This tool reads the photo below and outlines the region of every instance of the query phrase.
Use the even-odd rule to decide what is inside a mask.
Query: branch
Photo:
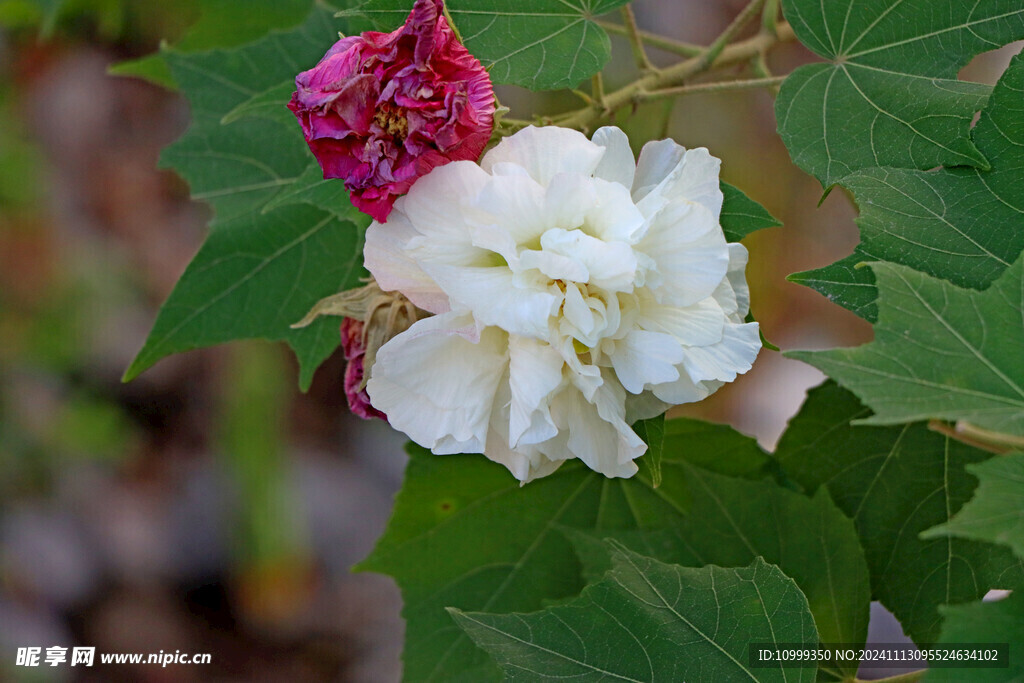
[[[742,80],[726,81],[674,87],[660,90],[638,93],[637,97],[638,101],[645,101],[702,92],[711,92],[761,88],[766,87],[771,87],[779,85],[785,80],[785,76]]]
[[[642,72],[648,72],[656,70],[646,54],[631,5],[626,4],[621,9],[621,13],[626,31],[626,35],[629,40],[637,66]]]
[[[714,68],[748,61],[777,42],[788,41],[794,38],[793,29],[787,24],[779,24],[777,37],[764,34],[725,47],[711,64],[706,64],[706,56],[697,56],[657,72],[649,74],[605,96],[604,108],[594,107],[587,107],[552,118],[552,123],[560,126],[584,129],[603,115],[605,111],[614,111],[636,102],[643,92],[660,90],[681,85],[689,78]]]
[[[953,426],[938,420],[931,420],[928,425],[929,429],[965,444],[1001,456],[1015,449],[1004,444],[1008,443],[991,438],[995,433],[980,429],[963,422],[959,422]],[[1014,438],[1007,435],[998,435],[1002,437]],[[983,438],[982,434],[989,438]]]
[[[691,57],[701,54],[705,48],[701,46],[674,40],[654,33],[638,29],[636,34],[643,42],[649,46],[686,57]],[[626,26],[604,21],[595,22],[607,32],[629,37],[629,30]]]
[[[761,10],[765,0],[752,0],[733,21],[706,49],[700,56],[700,63],[704,69],[710,67],[726,47],[756,14]]]

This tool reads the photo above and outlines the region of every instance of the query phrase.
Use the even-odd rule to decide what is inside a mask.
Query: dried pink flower
[[[364,375],[364,360],[366,352],[366,344],[363,332],[364,322],[355,318],[345,318],[341,324],[340,331],[344,356],[347,362],[343,380],[345,394],[351,411],[358,416],[364,419],[378,418],[386,420],[385,414],[373,407],[365,388]]]
[[[391,33],[371,32],[338,40],[317,66],[296,76],[296,91],[288,106],[300,120],[306,140],[328,178],[343,178],[356,208],[385,223],[396,197],[406,192],[415,180],[433,168],[455,160],[476,160],[491,137],[495,106],[492,84],[482,64],[458,41],[442,13],[443,0],[417,0],[403,27]]]

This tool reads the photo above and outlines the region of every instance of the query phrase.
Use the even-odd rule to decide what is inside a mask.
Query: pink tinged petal
[[[416,442],[438,454],[483,452],[498,385],[508,367],[507,336],[500,330],[489,328],[482,331],[476,344],[472,340],[477,330],[471,317],[449,313],[421,320],[385,344],[378,352],[367,388],[373,406],[387,414],[389,422]]]
[[[480,163],[484,170],[489,172],[493,165],[502,162],[516,163],[526,169],[530,176],[542,186],[547,186],[557,173],[574,173],[588,176],[593,174],[604,152],[603,148],[590,142],[583,134],[573,130],[551,126],[538,128],[530,126],[504,139],[484,156]]]
[[[722,341],[708,346],[686,348],[682,363],[687,375],[695,382],[710,380],[729,382],[750,369],[761,348],[758,323],[739,324],[731,323],[725,326]]]
[[[616,342],[616,350],[610,357],[617,377],[626,391],[635,394],[641,393],[648,384],[652,385],[675,381],[679,376],[679,371],[676,367],[684,358],[684,351],[678,340],[667,334],[642,330],[632,330],[624,338]]]
[[[628,190],[632,189],[636,170],[636,163],[626,134],[619,128],[612,126],[607,126],[597,130],[592,137],[593,143],[605,148],[604,154],[594,173],[594,177],[620,184]]]
[[[689,202],[673,202],[658,213],[651,223],[648,232],[637,248],[655,260],[661,279],[655,294],[664,303],[685,307],[711,296],[726,275],[729,263],[729,250],[716,218],[703,206]]]
[[[387,420],[386,416],[372,406],[365,388],[361,386],[364,375],[364,369],[363,364],[366,351],[363,339],[364,322],[354,318],[345,318],[341,324],[340,331],[344,356],[347,362],[344,373],[343,382],[343,389],[351,412],[364,419],[377,418]]]
[[[548,336],[549,318],[557,312],[559,299],[546,290],[524,289],[518,287],[514,274],[506,267],[462,267],[431,263],[424,263],[423,268],[448,295],[454,306],[468,309],[481,325],[499,327],[510,333],[544,339]]]
[[[386,226],[375,222],[367,229],[364,251],[364,263],[383,291],[400,291],[419,308],[436,314],[447,312],[450,307],[448,296],[420,267],[410,255],[407,249],[408,242],[418,235],[402,211],[395,211]]]
[[[511,449],[518,445],[536,444],[554,437],[558,430],[550,416],[550,401],[558,389],[564,385],[563,374],[564,360],[548,343],[529,338],[510,335],[509,343],[510,365],[509,385],[511,389],[510,412],[508,431],[508,444]]]

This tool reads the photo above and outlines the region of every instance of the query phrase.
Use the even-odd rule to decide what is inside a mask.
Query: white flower
[[[373,223],[366,234],[365,263],[384,290],[397,290],[435,316],[419,321],[380,348],[367,389],[373,405],[386,414],[391,424],[437,454],[481,452],[504,465],[522,482],[552,472],[570,457],[609,477],[631,477],[646,446],[629,424],[658,415],[672,405],[700,400],[749,369],[760,348],[757,323],[743,323],[750,302],[743,273],[748,253],[740,244],[727,244],[718,221],[723,199],[718,180],[720,162],[704,149],[686,150],[669,139],[646,144],[636,164],[624,132],[611,126],[597,130],[591,142],[578,132],[554,127],[528,128],[504,139],[477,164],[462,160],[433,169],[396,203],[386,225]]]

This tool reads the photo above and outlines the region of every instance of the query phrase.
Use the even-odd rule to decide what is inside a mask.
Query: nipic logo
[[[36,667],[42,664],[54,667],[68,662],[68,652],[69,648],[60,646],[52,646],[47,648],[43,657],[43,647],[21,647],[17,649],[16,666]],[[95,647],[73,647],[71,651],[70,666],[93,666],[95,655]]]

